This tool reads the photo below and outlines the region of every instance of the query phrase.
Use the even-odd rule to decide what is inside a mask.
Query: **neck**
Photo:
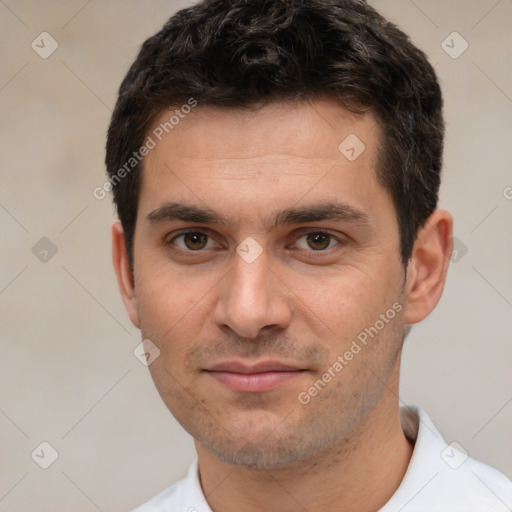
[[[313,460],[287,467],[267,470],[236,466],[220,461],[196,440],[202,489],[213,512],[257,511],[276,512],[291,512],[299,509],[317,512],[328,510],[342,510],[346,512],[374,512],[380,509],[392,496],[402,481],[412,454],[412,447],[402,431],[397,395],[398,387],[398,374],[388,384],[381,399],[355,429],[350,436]]]

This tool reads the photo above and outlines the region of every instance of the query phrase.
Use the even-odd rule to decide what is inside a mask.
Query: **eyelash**
[[[333,249],[346,245],[346,241],[344,238],[337,236],[326,230],[322,229],[314,229],[302,233],[296,238],[299,240],[311,234],[323,234],[330,237],[330,241],[333,240],[337,242],[335,246],[320,250],[306,249],[298,249],[301,251],[316,255],[313,257],[321,257],[330,254]],[[204,231],[190,229],[177,234],[168,240],[165,240],[165,245],[170,247],[174,251],[178,253],[198,254],[202,254],[210,249],[209,248],[197,250],[183,249],[175,246],[174,242],[178,239],[188,234],[199,234],[206,235],[208,238],[207,243],[214,238]]]

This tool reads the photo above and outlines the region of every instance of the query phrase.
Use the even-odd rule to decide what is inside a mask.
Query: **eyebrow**
[[[266,224],[273,228],[284,225],[330,220],[360,224],[369,224],[370,220],[367,214],[343,202],[334,202],[330,201],[301,207],[295,207],[287,208],[276,213],[273,219],[269,219]],[[180,202],[170,202],[147,214],[148,221],[153,225],[178,220],[178,221],[229,226],[229,219],[214,210]]]

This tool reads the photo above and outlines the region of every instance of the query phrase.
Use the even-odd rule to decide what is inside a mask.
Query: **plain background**
[[[132,353],[140,341],[139,332],[131,326],[119,296],[111,264],[110,226],[115,214],[110,199],[96,200],[92,190],[105,182],[103,158],[106,131],[120,81],[144,40],[158,30],[174,11],[189,4],[184,1],[86,0],[60,1],[0,0],[0,42],[2,49],[0,72],[1,153],[0,220],[2,235],[0,277],[1,378],[0,397],[0,511],[127,511],[183,476],[194,455],[193,443],[162,404],[146,369]],[[404,403],[421,405],[430,413],[448,442],[456,441],[474,457],[490,463],[512,477],[512,425],[511,322],[512,291],[510,257],[512,253],[511,207],[512,185],[512,2],[508,0],[375,0],[370,3],[397,24],[428,54],[440,77],[446,102],[447,135],[441,205],[454,213],[457,252],[440,305],[427,321],[413,329],[405,345],[401,398]],[[30,455],[45,440],[60,454],[47,470],[40,468]],[[45,60],[30,45],[45,30],[58,42],[58,49]]]

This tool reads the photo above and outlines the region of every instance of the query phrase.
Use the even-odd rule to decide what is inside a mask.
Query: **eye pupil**
[[[209,238],[207,234],[200,232],[188,232],[182,235],[184,244],[189,250],[194,251],[203,250],[206,246]],[[307,243],[312,250],[317,251],[323,251],[329,247],[332,234],[321,232],[312,232],[306,235]]]
[[[328,247],[330,242],[330,235],[323,233],[317,232],[319,233],[312,233],[308,234],[307,239],[308,243],[313,250],[322,250]]]
[[[200,233],[195,232],[192,232],[184,234],[184,240],[185,244],[189,249],[193,249],[198,250],[203,248],[206,244],[207,239],[207,235]]]

